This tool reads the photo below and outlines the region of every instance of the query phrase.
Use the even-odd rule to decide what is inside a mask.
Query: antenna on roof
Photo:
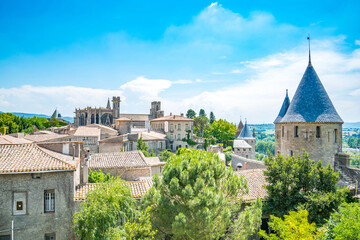
[[[309,61],[308,66],[309,66],[313,65],[311,63],[311,57],[310,42],[310,34],[308,34],[307,41],[308,39],[309,49]]]

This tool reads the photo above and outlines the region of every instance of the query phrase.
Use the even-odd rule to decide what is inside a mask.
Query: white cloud
[[[242,70],[239,69],[235,69],[233,70],[229,73],[236,74],[242,73]]]
[[[358,45],[360,45],[360,40],[355,40],[355,44]]]
[[[209,8],[213,7],[218,5],[218,2],[214,2],[210,4]]]
[[[307,66],[307,56],[306,47],[302,46],[282,53],[275,54],[262,58],[244,63],[245,69],[251,77],[244,82],[225,86],[215,91],[205,91],[196,96],[184,99],[181,103],[177,102],[165,101],[164,107],[175,110],[178,105],[182,107],[178,111],[186,111],[189,107],[198,110],[202,108],[206,109],[208,112],[213,111],[217,117],[225,118],[231,121],[237,121],[240,115],[248,118],[249,122],[255,123],[272,122],[276,117],[280,109],[283,100],[285,96],[285,89],[289,89],[290,99],[293,96],[304,72]],[[360,120],[360,90],[360,52],[356,50],[349,54],[344,54],[335,50],[335,43],[313,42],[312,62],[321,80],[341,117],[347,122],[356,121]]]
[[[170,80],[160,79],[148,79],[144,77],[140,76],[134,80],[128,82],[124,84],[120,87],[122,90],[129,90],[135,93],[137,93],[139,98],[145,100],[153,100],[159,98],[159,93],[171,87],[172,83]]]

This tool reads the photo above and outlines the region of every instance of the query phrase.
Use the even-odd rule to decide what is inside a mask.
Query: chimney
[[[172,113],[170,111],[170,116],[172,116]]]
[[[183,117],[184,117],[184,113],[180,113],[180,116]]]
[[[248,162],[245,162],[244,165],[244,170],[248,170]]]

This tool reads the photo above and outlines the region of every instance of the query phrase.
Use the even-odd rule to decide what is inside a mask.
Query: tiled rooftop
[[[146,183],[149,189],[150,188],[153,186],[153,181],[152,177],[139,177],[139,181],[142,181]]]
[[[343,123],[343,121],[338,114],[331,101],[324,87],[314,69],[311,63],[307,68],[302,78],[293,98],[285,115],[280,121],[281,123],[290,122],[322,122]]]
[[[170,116],[166,116],[164,117],[158,118],[151,120],[151,122],[162,121],[194,121],[194,120],[189,118],[178,115],[168,115]]]
[[[126,152],[122,152],[104,153],[99,153],[91,155],[91,159],[89,159],[88,164],[89,168],[92,169],[103,169],[120,168],[143,167],[150,167],[150,166],[145,160],[145,158],[141,151],[130,151]]]
[[[233,145],[234,148],[253,148],[244,140],[235,139]]]
[[[96,137],[100,136],[100,130],[99,128],[91,127],[82,126],[78,127],[74,134],[74,136],[87,136]]]
[[[125,182],[129,185],[131,193],[133,198],[140,198],[147,192],[149,188],[147,183],[143,181],[128,181],[130,182]],[[77,186],[76,187],[75,191],[74,200],[82,200],[86,199],[87,193],[91,190],[93,190],[101,186],[101,183],[87,183],[85,184],[81,184]]]
[[[78,161],[73,161],[71,156],[69,156],[58,153],[42,148],[35,144],[31,143],[29,144],[4,144],[0,145],[0,174],[19,173],[21,172],[26,173],[38,172],[47,171],[53,171],[66,170],[70,171],[75,170]]]
[[[19,138],[8,135],[0,135],[0,144],[16,144],[27,143],[31,143],[32,141],[22,138]]]
[[[132,114],[120,113],[120,120],[124,120],[128,119],[132,121],[148,121],[150,120],[150,116],[147,114]]]
[[[165,162],[161,162],[159,158],[157,157],[146,157],[145,160],[149,165],[154,167],[157,166],[163,166],[167,163]]]
[[[244,170],[233,172],[239,176],[243,176],[247,179],[248,183],[249,192],[248,194],[244,194],[243,197],[244,201],[246,202],[254,200],[258,197],[262,199],[266,198],[268,195],[267,191],[264,186],[267,185],[263,171],[263,169],[254,169],[250,170]]]
[[[35,142],[39,142],[46,141],[54,139],[59,138],[66,136],[67,135],[62,135],[55,133],[47,131],[39,131],[38,133],[32,134],[27,134],[24,138],[31,141]]]

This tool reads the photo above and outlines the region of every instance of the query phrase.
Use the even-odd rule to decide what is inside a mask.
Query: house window
[[[282,126],[282,137],[284,137],[284,126]]]
[[[294,132],[294,136],[295,138],[299,137],[299,131],[298,126],[295,126]]]
[[[185,128],[186,131],[189,130],[189,125],[187,124],[186,123]]]
[[[54,190],[45,190],[44,195],[44,211],[47,212],[55,212],[55,194]]]
[[[337,129],[334,129],[333,138],[334,136],[334,143],[337,143]]]
[[[170,130],[173,131],[174,129],[174,127],[172,123],[170,126]]]
[[[316,129],[316,138],[320,138],[320,126],[317,126]]]
[[[180,134],[176,135],[178,136],[178,140],[181,140],[181,138]]]
[[[27,194],[26,192],[14,192],[13,195],[13,215],[22,215],[26,214],[26,210]]]
[[[173,140],[174,138],[172,133],[170,136],[170,140]]]
[[[56,237],[55,233],[48,233],[50,234],[45,234],[45,240],[55,240],[56,238]]]
[[[181,130],[181,124],[178,124],[178,130]]]

